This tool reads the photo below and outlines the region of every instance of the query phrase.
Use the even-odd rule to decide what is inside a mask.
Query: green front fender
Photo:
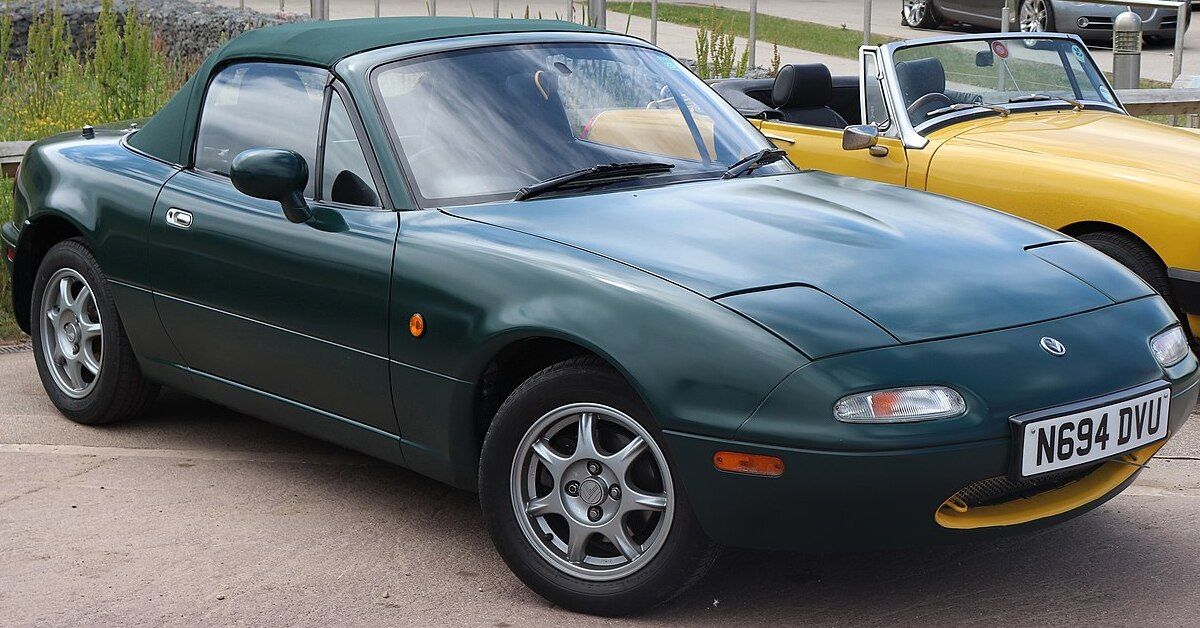
[[[402,213],[393,282],[391,348],[394,394],[407,462],[417,470],[462,486],[473,483],[479,443],[473,427],[477,388],[487,364],[507,346],[533,337],[565,340],[606,359],[632,383],[662,428],[716,436],[732,436],[776,384],[807,361],[802,355],[746,318],[693,292],[623,264],[541,238],[432,211]],[[427,331],[419,338],[408,333],[408,319],[415,312],[424,316]]]

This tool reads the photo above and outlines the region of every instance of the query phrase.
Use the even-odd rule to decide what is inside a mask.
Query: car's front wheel
[[[514,573],[530,588],[555,604],[580,612],[604,615],[621,615],[645,609],[674,597],[700,578],[715,560],[717,549],[700,528],[662,446],[661,434],[638,396],[619,374],[596,358],[577,358],[546,368],[518,387],[500,408],[485,437],[480,466],[480,497],[486,523],[495,545]]]
[[[1052,4],[1050,0],[1022,0],[1018,12],[1019,29],[1024,32],[1053,32],[1055,28],[1055,22]]]
[[[136,416],[144,411],[158,393],[158,386],[144,379],[140,371],[101,269],[89,249],[79,240],[67,240],[54,245],[42,259],[36,275],[31,303],[30,328],[38,372],[48,396],[62,414],[80,424],[101,424]]]
[[[901,9],[901,24],[910,28],[931,29],[935,28],[939,25],[940,20],[933,5],[932,0],[904,0]]]

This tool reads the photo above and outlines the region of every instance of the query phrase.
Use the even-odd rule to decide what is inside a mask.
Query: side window
[[[372,207],[379,207],[379,200],[366,159],[345,104],[338,92],[332,91],[325,139],[321,199],[344,204]]]
[[[863,74],[862,78],[863,90],[864,123],[884,126],[889,120],[882,84],[879,78],[879,68],[876,54],[868,52],[863,54]]]
[[[296,151],[308,161],[310,176],[305,196],[313,197],[315,156],[322,109],[326,72],[310,67],[271,63],[246,63],[233,65],[221,71],[210,84],[204,103],[197,135],[195,166],[197,170],[228,175],[230,164],[239,153],[250,148],[280,148]]]

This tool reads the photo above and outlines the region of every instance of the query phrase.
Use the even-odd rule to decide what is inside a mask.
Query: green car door
[[[169,179],[155,205],[150,228],[150,261],[155,300],[164,328],[197,378],[215,378],[315,410],[329,418],[395,436],[398,429],[389,391],[388,346],[388,301],[398,213],[383,209],[375,173],[360,142],[361,124],[345,95],[324,70],[294,65],[255,62],[231,65],[220,72],[210,84],[201,113],[192,166]],[[235,189],[228,175],[230,164],[239,153],[250,148],[282,148],[300,153],[309,165],[308,201],[312,219],[299,224],[288,221],[278,203],[248,196]]]

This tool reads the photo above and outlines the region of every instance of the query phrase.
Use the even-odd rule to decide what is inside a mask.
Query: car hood
[[[1036,113],[1015,114],[1006,119],[992,118],[957,135],[951,142],[972,141],[1058,158],[1086,161],[1089,168],[1109,166],[1150,172],[1194,182],[1194,173],[1179,165],[1200,163],[1200,137],[1186,130],[1123,115],[1096,111],[1043,111]],[[1120,150],[1114,150],[1114,142],[1119,142]]]
[[[1112,304],[1115,300],[1070,273],[1024,250],[1028,247],[1068,238],[1009,215],[941,197],[893,186],[813,172],[790,175],[686,183],[638,190],[446,209],[447,213],[543,237],[622,262],[714,299],[775,287],[809,285],[846,304],[903,342],[974,333],[1051,319]]]

